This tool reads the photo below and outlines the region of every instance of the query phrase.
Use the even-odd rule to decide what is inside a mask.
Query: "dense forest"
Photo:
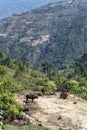
[[[65,66],[66,66],[67,63],[71,63],[77,58],[78,58],[87,52],[87,2],[84,0],[75,0],[71,2],[68,1],[49,4],[46,6],[41,7],[25,13],[18,15],[14,15],[10,17],[1,20],[0,23],[0,50],[4,51],[7,55],[12,57],[12,59],[16,60],[20,60],[29,63],[30,67],[35,68],[39,67],[40,68],[42,63],[47,61],[51,61],[54,66],[59,69],[60,69]]]

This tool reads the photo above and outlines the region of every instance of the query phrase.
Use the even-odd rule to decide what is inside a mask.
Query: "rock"
[[[41,123],[37,124],[41,127],[43,126]]]
[[[75,102],[74,100],[73,104],[77,104],[76,100]]]
[[[61,120],[63,118],[60,116],[56,119]]]
[[[63,130],[63,128],[59,128],[59,130]]]

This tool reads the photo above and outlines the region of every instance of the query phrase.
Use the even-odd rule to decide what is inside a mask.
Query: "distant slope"
[[[46,4],[58,1],[63,1],[61,0],[0,0],[0,19],[4,18],[5,17],[9,16],[13,14],[17,14],[28,11],[37,7],[39,7],[43,5],[47,5]]]
[[[31,11],[20,15],[15,15],[11,17],[4,19],[0,21],[0,49],[4,50],[5,51],[7,55],[9,55],[14,59],[19,59],[25,61],[26,61],[31,65],[29,66],[35,67],[40,66],[43,62],[47,61],[51,61],[56,67],[60,67],[72,62],[78,57],[82,55],[87,52],[87,4],[86,0],[77,0],[71,1],[73,0],[68,0],[67,2],[63,2],[50,4]]]

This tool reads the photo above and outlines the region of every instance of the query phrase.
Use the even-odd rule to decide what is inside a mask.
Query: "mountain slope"
[[[87,4],[86,0],[73,0],[69,0],[66,2],[62,2],[50,4],[23,14],[19,15],[15,15],[11,17],[4,19],[0,21],[0,48],[3,50],[14,59],[19,59],[25,61],[29,63],[31,67],[35,66],[35,67],[41,64],[45,61],[51,61],[56,67],[60,67],[67,64],[72,62],[78,57],[86,53],[87,49]]]
[[[8,0],[0,0],[0,19],[11,15],[13,14],[17,14],[30,10],[34,8],[39,7],[43,5],[47,5],[46,4],[58,1],[62,1],[60,0],[45,0],[47,1],[41,0],[33,0],[35,1],[29,0],[14,0],[16,1]]]

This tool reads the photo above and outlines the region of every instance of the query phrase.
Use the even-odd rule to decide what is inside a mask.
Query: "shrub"
[[[0,97],[0,110],[1,108],[4,112],[4,118],[13,119],[20,115],[21,115],[23,109],[22,106],[19,105],[18,102],[17,103],[13,95],[9,93],[10,94],[5,93],[7,94],[1,94]]]
[[[4,126],[2,122],[0,120],[0,130],[4,130]]]
[[[52,81],[48,81],[44,84],[44,88],[47,89],[45,90],[49,92],[57,90],[55,83]]]

